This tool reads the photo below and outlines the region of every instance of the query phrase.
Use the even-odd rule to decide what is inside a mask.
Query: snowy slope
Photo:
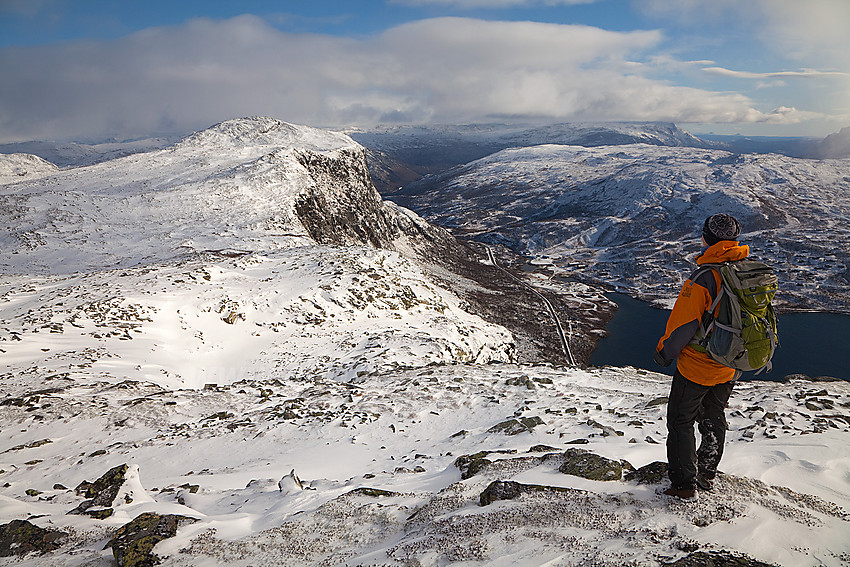
[[[362,149],[346,136],[287,124],[276,120],[260,118],[227,122],[192,136],[171,147],[96,164],[0,185],[0,238],[4,249],[12,253],[0,260],[0,272],[37,271],[59,273],[103,267],[129,267],[230,248],[246,251],[282,249],[307,242],[388,244],[391,237],[384,207],[369,181]],[[323,232],[311,221],[306,228],[301,218],[312,214],[317,206],[330,219],[357,211],[365,228],[353,222]]]
[[[58,552],[0,560],[0,565],[110,565],[112,551],[103,547],[117,529],[145,511],[197,518],[154,549],[166,566],[388,565],[607,566],[656,566],[697,553],[745,554],[766,563],[794,567],[848,565],[850,517],[850,449],[847,410],[850,394],[847,383],[743,383],[731,398],[728,444],[715,493],[701,493],[695,502],[674,501],[656,493],[667,486],[665,480],[592,480],[561,472],[567,450],[578,447],[599,456],[641,467],[664,460],[664,402],[670,377],[629,369],[567,370],[548,367],[475,365],[438,367],[370,375],[350,384],[315,377],[270,375],[201,390],[164,388],[148,382],[116,381],[106,373],[81,368],[47,376],[45,369],[16,376],[0,425],[0,525],[18,517],[68,534]],[[84,501],[72,489],[124,463],[131,467],[106,520],[66,514]],[[520,483],[525,495],[482,505],[479,497],[493,481]],[[472,470],[458,458],[482,452]],[[714,565],[756,565],[728,562]]]
[[[465,311],[456,295],[436,285],[417,264],[395,252],[371,249],[309,246],[260,255],[62,276],[8,276],[0,280],[0,340],[4,364],[9,372],[22,372],[26,369],[80,364],[122,379],[148,380],[169,388],[200,388],[209,383],[229,384],[237,380],[273,375],[281,378],[319,376],[349,379],[381,369],[434,363],[511,361],[514,347],[510,332]]]
[[[36,155],[62,168],[85,166],[133,154],[160,149],[171,145],[180,140],[184,136],[169,136],[123,141],[106,141],[93,143],[36,141],[0,144],[0,154],[22,153]]]
[[[416,252],[442,236],[410,212],[382,202],[367,176],[363,150],[346,136],[262,118],[228,121],[191,136],[170,148],[126,157],[91,166],[59,171],[35,157],[45,172],[0,187],[2,208],[5,276],[0,277],[0,337],[11,344],[2,350],[5,364],[18,370],[82,352],[95,352],[87,363],[104,364],[114,373],[173,387],[201,387],[206,383],[225,383],[257,373],[280,372],[283,376],[317,374],[350,378],[382,368],[453,362],[513,361],[517,344],[509,331],[468,312],[468,304],[443,286],[416,260]]]
[[[0,154],[0,183],[6,183],[19,181],[25,178],[29,179],[40,176],[55,173],[58,168],[53,164],[35,155],[20,153],[13,153],[11,154]]]
[[[492,124],[406,126],[389,126],[347,132],[368,149],[370,171],[377,187],[383,193],[389,193],[426,174],[438,173],[450,167],[472,161],[507,148],[547,144],[557,144],[587,146],[615,145],[641,143],[668,146],[706,147],[707,143],[670,123],[652,122],[609,122],[605,123],[567,123],[547,125],[514,125]]]
[[[699,229],[707,215],[725,211],[738,217],[744,225],[743,241],[751,245],[754,254],[779,268],[782,290],[789,307],[847,312],[850,307],[848,272],[850,257],[850,160],[813,161],[774,155],[737,155],[715,150],[634,145],[587,148],[573,146],[547,145],[507,150],[410,185],[391,197],[436,223],[474,233],[492,241],[505,242],[514,249],[539,256],[549,256],[568,271],[592,277],[645,298],[667,300],[677,292],[676,278],[687,271],[688,259],[699,251]]]
[[[452,239],[409,211],[382,202],[365,174],[364,150],[347,137],[262,118],[225,122],[168,148],[59,172],[48,165],[0,184],[3,251],[0,295],[0,527],[19,519],[64,533],[53,552],[0,558],[0,565],[114,566],[110,538],[142,512],[186,516],[175,535],[153,548],[165,566],[380,565],[658,565],[682,558],[741,556],[780,565],[847,565],[850,492],[850,387],[845,383],[742,383],[731,400],[729,444],[716,494],[701,494],[697,502],[674,502],[658,494],[665,480],[593,480],[561,472],[574,448],[639,468],[664,459],[664,407],[669,378],[639,370],[518,365],[520,340],[509,330],[470,312],[472,296],[520,319],[544,319],[542,304],[512,311],[519,289],[483,285],[498,272],[486,263],[452,256]],[[567,317],[586,317],[577,334],[597,333],[605,318],[598,292],[579,283],[537,282]],[[108,470],[127,468],[106,502],[85,494]],[[496,480],[523,493],[482,505],[480,495]],[[480,283],[448,269],[463,261],[483,275]]]

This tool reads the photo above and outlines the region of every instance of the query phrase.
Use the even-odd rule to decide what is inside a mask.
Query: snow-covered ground
[[[382,203],[364,176],[363,150],[346,137],[262,118],[224,123],[164,149],[63,171],[17,155],[4,158],[11,165],[0,189],[3,249],[0,294],[0,526],[19,519],[64,533],[55,552],[0,558],[0,565],[104,566],[115,564],[108,543],[117,530],[144,512],[185,516],[176,534],[153,548],[164,565],[607,565],[658,565],[703,552],[727,557],[743,554],[768,563],[792,566],[850,565],[850,416],[850,385],[845,382],[742,383],[732,397],[728,446],[716,490],[688,503],[658,495],[666,480],[632,476],[629,470],[664,460],[666,376],[630,368],[585,369],[516,364],[516,340],[507,329],[472,314],[459,294],[462,277],[434,276],[435,259],[417,257],[414,233],[431,231],[413,214]],[[578,448],[625,469],[604,482],[567,473]],[[126,464],[122,485],[104,502],[85,495],[87,484]],[[576,306],[592,291],[576,286]]]
[[[167,565],[443,565],[459,563],[497,565],[658,565],[696,552],[735,551],[768,563],[791,566],[846,565],[850,562],[850,451],[847,409],[850,391],[846,383],[743,383],[732,396],[728,444],[716,490],[687,503],[659,495],[667,481],[591,480],[558,471],[567,449],[577,447],[638,468],[664,459],[666,377],[633,369],[576,370],[512,365],[452,365],[372,374],[350,382],[276,372],[205,389],[175,389],[90,368],[70,369],[46,377],[47,367],[14,374],[13,403],[2,406],[0,523],[20,518],[70,534],[63,548],[47,555],[1,560],[0,565],[109,565],[112,553],[102,548],[115,530],[145,511],[197,518],[154,549]],[[71,489],[119,464],[130,464],[124,489],[113,504],[114,513],[103,521],[68,513],[84,500]],[[495,480],[567,489],[531,490],[518,498],[481,505],[479,495]],[[487,460],[476,474],[463,478],[457,458],[482,452]],[[294,469],[300,488],[289,475]]]
[[[565,273],[604,282],[632,295],[665,303],[674,298],[683,277],[700,247],[699,230],[705,218],[718,211],[733,214],[743,223],[742,242],[750,244],[754,255],[778,268],[782,301],[790,308],[847,313],[850,308],[850,254],[850,160],[807,160],[775,155],[737,155],[717,150],[636,144],[589,148],[560,145],[548,145],[505,150],[406,187],[390,197],[437,224],[452,227],[490,241],[503,243],[522,253],[546,258]]]

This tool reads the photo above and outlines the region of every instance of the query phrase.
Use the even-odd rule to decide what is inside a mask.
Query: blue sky
[[[365,127],[382,123],[547,122],[622,120],[669,120],[693,132],[824,136],[850,124],[850,0],[519,0],[207,1],[0,0],[0,140],[125,138],[192,130],[238,116],[265,115],[320,127]]]

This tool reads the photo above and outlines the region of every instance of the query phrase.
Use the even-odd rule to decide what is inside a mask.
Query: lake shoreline
[[[838,344],[839,339],[850,335],[850,315],[839,313],[803,311],[784,311],[778,313],[780,345],[773,358],[773,367],[772,371],[758,374],[747,372],[741,379],[745,381],[754,380],[780,382],[795,378],[806,378],[814,383],[835,380],[850,381],[847,371],[850,367],[850,352]],[[607,336],[599,340],[590,358],[590,363],[595,366],[630,366],[672,375],[675,365],[663,368],[654,363],[652,356],[658,341],[664,332],[670,310],[620,292],[607,292],[606,297],[618,305],[613,317],[605,326]]]

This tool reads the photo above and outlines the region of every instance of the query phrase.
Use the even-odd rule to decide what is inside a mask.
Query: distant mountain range
[[[549,143],[590,147],[639,143],[668,146],[706,147],[710,144],[680,129],[671,123],[639,122],[612,122],[608,123],[569,123],[541,126],[505,125],[500,124],[484,125],[404,126],[377,128],[365,131],[350,131],[349,135],[367,148],[371,173],[376,186],[382,192],[390,192],[425,175],[438,173],[451,167],[473,161],[507,148],[532,146]]]
[[[670,297],[705,213],[725,209],[739,216],[756,253],[781,267],[783,295],[799,307],[846,308],[850,160],[813,161],[676,145],[677,131],[661,128],[645,136],[628,124],[603,134],[554,129],[546,135],[492,133],[498,144],[524,145],[559,136],[562,144],[513,147],[406,185],[393,196],[468,238],[461,238],[378,194],[367,168],[368,150],[345,135],[259,117],[227,121],[167,144],[109,152],[69,147],[63,167],[19,150],[0,155],[0,553],[2,565],[305,565],[709,565],[760,567],[773,564],[847,566],[850,445],[846,410],[850,384],[796,375],[781,383],[746,382],[730,398],[728,449],[713,492],[700,492],[697,505],[666,497],[665,421],[669,376],[634,367],[585,367],[614,307],[590,280],[608,283],[644,297]],[[458,159],[451,146],[430,148],[428,133],[420,140],[433,161]],[[640,143],[586,147],[564,144],[616,139]],[[470,134],[469,151],[484,151],[478,134]]]
[[[805,160],[777,155],[739,154],[710,149],[633,144],[590,148],[560,145],[546,145],[506,150],[407,185],[389,197],[435,223],[488,242],[503,244],[517,252],[551,260],[567,276],[591,278],[643,298],[658,300],[673,298],[692,258],[700,249],[699,228],[707,215],[725,211],[738,217],[745,227],[741,239],[752,246],[754,254],[775,265],[779,271],[785,309],[850,311],[850,160]]]
[[[128,270],[126,280],[108,286],[119,297],[137,295],[146,286],[164,282],[176,265],[196,274],[179,279],[186,285],[203,284],[196,273],[215,271],[229,258],[262,258],[279,276],[267,276],[276,285],[328,296],[288,306],[307,322],[314,322],[317,334],[335,342],[340,332],[326,320],[332,312],[340,322],[376,303],[385,310],[432,305],[450,325],[464,326],[463,331],[438,331],[444,336],[432,344],[434,354],[386,356],[371,350],[361,352],[359,339],[340,352],[355,352],[378,364],[432,360],[564,360],[564,356],[553,321],[534,316],[542,308],[539,298],[488,262],[485,250],[474,251],[456,240],[447,230],[429,224],[412,212],[382,200],[369,178],[365,150],[345,134],[292,125],[268,117],[227,121],[191,135],[172,145],[80,167],[61,168],[29,154],[0,154],[0,244],[6,253],[0,259],[0,275],[55,278],[69,285],[79,273],[98,283],[66,292],[91,296],[91,289],[111,280],[116,270]],[[586,287],[551,291],[551,301],[563,308],[580,296],[582,304],[594,307],[573,312],[575,358],[586,361],[613,307],[599,291]],[[223,285],[215,309],[232,311],[235,317],[247,316],[253,300],[242,288]],[[318,366],[340,372],[365,371],[364,363],[344,356]],[[407,336],[405,318],[387,323],[395,331],[363,330],[364,337],[376,334]],[[323,267],[309,278],[290,265],[294,257],[305,263],[319,262]],[[339,286],[333,275],[337,270],[344,280],[348,272],[343,266],[370,274]],[[289,349],[316,348],[306,343]],[[421,278],[431,283],[413,285]]]
[[[671,123],[651,122],[608,122],[604,123],[567,123],[541,126],[492,124],[488,125],[452,125],[383,127],[360,131],[349,131],[350,136],[367,148],[370,170],[376,186],[382,193],[389,193],[426,175],[439,173],[449,168],[467,163],[505,149],[550,144],[592,147],[641,143],[660,146],[719,149],[735,153],[773,153],[801,158],[820,159],[850,157],[850,127],[825,139],[727,136],[695,136]]]

